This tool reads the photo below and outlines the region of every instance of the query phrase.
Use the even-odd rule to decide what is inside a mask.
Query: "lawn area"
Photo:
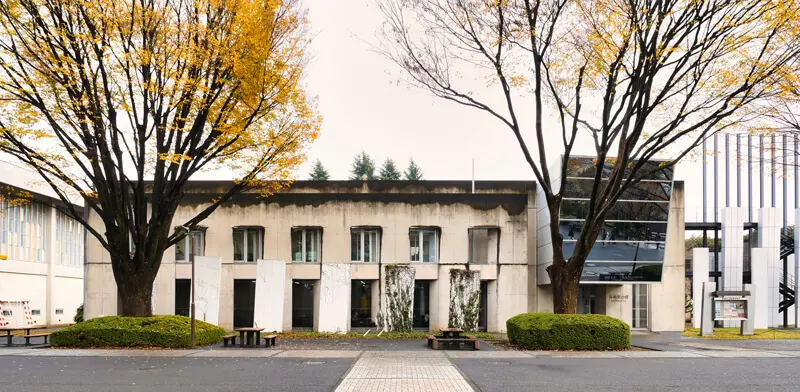
[[[281,338],[310,339],[321,339],[325,338],[346,339],[362,338],[373,339],[424,339],[428,337],[426,336],[439,334],[439,331],[432,331],[426,332],[422,331],[404,332],[385,332],[379,335],[377,332],[373,331],[365,335],[363,332],[351,332],[339,334],[335,333],[309,332],[284,332],[276,334]],[[495,339],[495,335],[487,332],[465,332],[461,334],[471,336],[482,339]],[[262,335],[266,333],[262,332]]]
[[[682,332],[681,336],[719,340],[748,340],[771,339],[800,339],[800,330],[761,329],[756,329],[753,336],[741,336],[739,328],[714,328],[714,336],[700,337],[700,328],[688,328]]]

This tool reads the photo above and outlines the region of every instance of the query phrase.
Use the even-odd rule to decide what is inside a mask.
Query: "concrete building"
[[[541,235],[537,235],[536,185],[531,182],[476,181],[474,194],[468,181],[297,181],[289,189],[264,199],[255,194],[242,194],[213,213],[187,239],[166,254],[154,286],[153,307],[156,314],[189,314],[191,259],[196,264],[198,318],[229,328],[254,325],[272,330],[308,329],[333,332],[376,327],[389,305],[392,289],[387,277],[399,266],[409,266],[408,291],[413,303],[410,314],[414,328],[435,329],[448,327],[457,291],[451,270],[469,270],[470,276],[480,276],[475,295],[479,296],[478,328],[483,330],[505,332],[507,319],[520,313],[552,310],[550,289],[536,254],[542,254]],[[646,327],[655,330],[681,330],[683,326],[683,275],[682,226],[682,212],[670,215],[663,277],[680,274],[676,288],[667,282],[648,282],[650,296],[636,309],[644,308],[652,319]],[[108,256],[96,242],[89,238],[86,261],[86,317],[117,314],[116,289]],[[609,314],[632,323],[634,286],[632,282],[610,282],[602,288],[604,304],[593,307],[593,311]],[[217,182],[192,182],[173,222],[177,225],[191,217],[225,189],[225,184]],[[682,209],[681,187],[675,186],[669,208]],[[670,317],[675,304],[682,306],[676,320],[664,320]]]
[[[5,194],[14,196],[20,191],[26,192],[25,198],[30,200],[21,204],[12,203],[7,196],[0,200],[0,307],[2,311],[0,321],[7,326],[21,326],[27,324],[55,326],[72,323],[77,309],[83,302],[84,229],[78,222],[68,217],[57,209],[65,207],[55,193],[46,185],[36,181],[38,175],[24,168],[0,161],[0,184]]]

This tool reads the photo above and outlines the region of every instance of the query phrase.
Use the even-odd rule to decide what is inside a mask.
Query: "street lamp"
[[[189,259],[191,266],[191,285],[190,308],[190,326],[191,346],[194,347],[196,342],[195,325],[196,316],[195,309],[195,267],[194,260],[193,243],[191,235],[191,232],[187,226],[182,226],[186,233],[187,238],[189,243]]]

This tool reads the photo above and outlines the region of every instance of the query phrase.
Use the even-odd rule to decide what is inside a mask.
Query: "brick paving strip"
[[[359,392],[364,391],[387,392],[403,391],[416,392],[430,391],[443,392],[472,392],[473,389],[464,377],[443,353],[438,351],[418,351],[410,352],[388,351],[369,351],[362,354],[335,390],[337,392]]]
[[[234,348],[225,349],[163,350],[120,349],[98,349],[0,348],[0,357],[15,356],[60,357],[205,357],[228,358],[254,357],[297,358],[359,358],[355,365],[374,366],[378,364],[390,364],[396,361],[404,367],[430,362],[435,363],[439,366],[452,366],[448,359],[486,359],[563,358],[594,359],[685,358],[796,358],[800,357],[800,351],[740,349],[714,349],[710,346],[680,351],[612,351],[608,352],[590,351],[430,351],[403,351],[307,350],[242,349]]]

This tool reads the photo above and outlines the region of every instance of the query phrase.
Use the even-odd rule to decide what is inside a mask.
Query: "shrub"
[[[507,332],[509,341],[519,347],[527,349],[556,350],[612,350],[628,348],[630,344],[630,329],[627,324],[610,316],[593,314],[563,314],[541,313],[527,313],[512,317],[507,322]]]
[[[76,309],[76,313],[73,320],[74,320],[75,323],[79,323],[84,321],[83,311],[84,305],[82,304]]]
[[[132,317],[114,316],[95,318],[62,329],[51,334],[51,344],[55,347],[158,347],[175,348],[190,347],[191,343],[190,330],[190,318],[184,316],[170,315],[168,316]],[[225,333],[224,329],[198,320],[196,324],[196,342],[198,346],[213,344],[219,342]]]

